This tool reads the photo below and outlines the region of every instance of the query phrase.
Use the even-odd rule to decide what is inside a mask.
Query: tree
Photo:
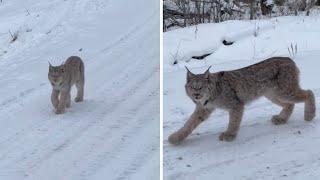
[[[252,20],[256,18],[256,7],[257,1],[255,0],[251,0],[250,3],[250,20]]]
[[[260,0],[260,6],[262,15],[266,15],[271,13],[273,5],[275,4],[271,3],[273,4],[268,4],[268,1],[266,0]]]

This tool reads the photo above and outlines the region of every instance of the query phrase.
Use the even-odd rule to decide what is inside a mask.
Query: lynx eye
[[[203,88],[201,87],[192,87],[192,89],[197,90],[201,90]]]

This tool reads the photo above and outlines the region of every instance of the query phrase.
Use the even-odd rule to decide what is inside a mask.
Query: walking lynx
[[[274,103],[282,107],[282,111],[278,115],[274,115],[271,120],[276,125],[286,123],[293,111],[295,103],[305,102],[304,120],[311,121],[315,116],[315,99],[312,90],[304,90],[300,88],[299,81],[299,71],[293,60],[287,57],[273,57],[256,64],[236,70],[230,71],[224,71],[210,74],[209,69],[203,74],[195,75],[188,70],[187,75],[187,81],[185,88],[188,95],[196,105],[195,111],[184,125],[176,132],[169,136],[169,142],[173,144],[177,144],[183,140],[202,122],[217,108],[226,109],[229,113],[229,122],[227,130],[219,135],[219,140],[231,141],[237,136],[244,110],[244,105],[262,96],[264,96]]]
[[[59,66],[53,66],[49,64],[48,78],[52,86],[51,101],[55,109],[56,114],[61,114],[65,112],[65,108],[70,107],[71,101],[71,94],[70,96],[71,87],[75,84],[77,88],[77,95],[74,102],[79,102],[83,101],[84,91],[84,64],[80,57],[72,56],[67,59],[65,63]]]

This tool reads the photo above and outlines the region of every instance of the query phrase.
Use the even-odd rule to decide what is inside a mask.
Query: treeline
[[[310,9],[316,6],[320,6],[320,0],[164,0],[163,15],[164,27],[164,31],[174,27],[184,27],[198,24],[202,23],[219,22],[227,20],[244,19],[255,19],[265,17],[270,17],[288,15],[297,15],[301,12],[306,13],[306,15],[309,15]]]

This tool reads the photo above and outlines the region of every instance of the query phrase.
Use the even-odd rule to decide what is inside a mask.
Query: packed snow
[[[31,179],[47,180],[136,179],[159,179],[159,174],[159,2],[155,0],[137,0],[133,1],[119,0],[35,0],[31,1],[11,0],[3,0],[0,4],[0,131],[0,179],[11,180]],[[71,107],[62,115],[56,115],[50,101],[51,88],[47,76],[49,61],[56,65],[61,63],[73,54],[79,56],[84,60],[86,80],[85,89],[85,100],[81,103],[72,102]],[[17,39],[13,41],[11,35],[17,35]],[[72,100],[75,96],[75,87],[72,92]]]
[[[272,124],[271,119],[272,115],[278,114],[281,108],[264,98],[259,99],[246,106],[244,115],[237,138],[231,142],[223,142],[218,140],[219,134],[226,130],[228,122],[228,113],[222,110],[217,110],[178,146],[172,145],[167,141],[169,135],[179,129],[193,112],[195,105],[186,95],[184,87],[186,80],[186,65],[193,73],[202,73],[212,64],[211,72],[236,69],[250,65],[273,56],[288,56],[293,58],[301,72],[301,86],[305,89],[310,89],[316,94],[316,106],[320,107],[320,78],[320,51],[319,41],[320,35],[320,16],[315,13],[310,16],[295,16],[273,18],[268,20],[240,21],[230,21],[214,24],[203,24],[175,30],[164,33],[164,146],[164,179],[172,180],[179,179],[201,180],[212,179],[250,179],[254,180],[261,179],[318,179],[320,175],[320,133],[319,110],[316,111],[318,115],[311,123],[303,120],[304,104],[297,104],[292,115],[287,124],[277,126]],[[228,46],[222,45],[222,39],[231,38],[235,43]],[[190,58],[194,56],[199,56],[207,53],[213,53],[202,60]],[[297,45],[297,53],[294,52]]]

